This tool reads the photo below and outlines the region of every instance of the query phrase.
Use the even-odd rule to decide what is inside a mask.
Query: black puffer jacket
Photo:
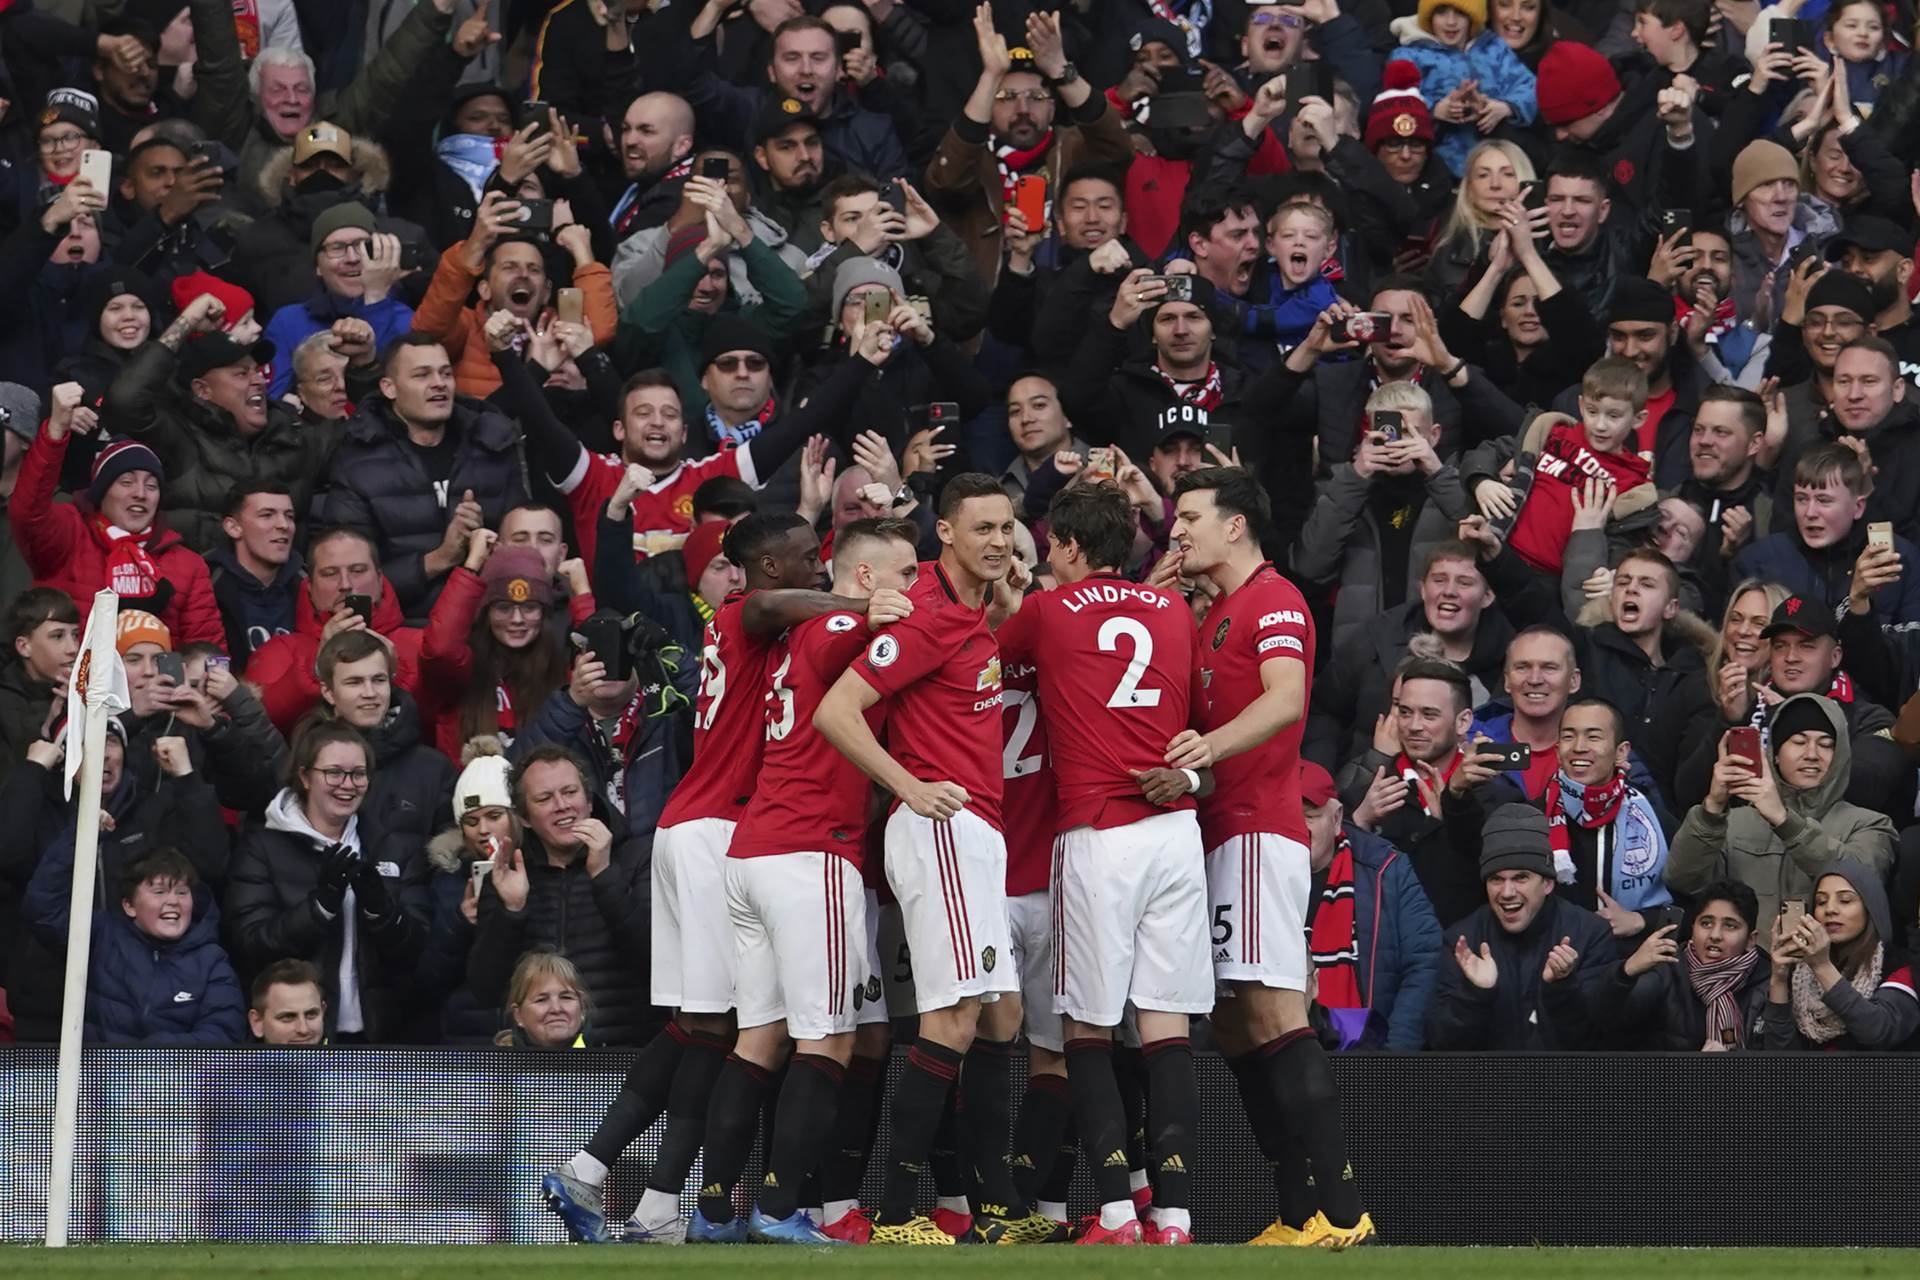
[[[1628,1038],[1622,1046],[1652,1051],[1701,1052],[1706,1038],[1706,1007],[1691,986],[1683,940],[1681,961],[1658,966],[1633,978],[1625,974],[1623,964],[1615,967],[1613,979],[1597,990],[1596,1015],[1604,1024]],[[1770,964],[1763,953],[1745,983],[1733,995],[1741,1010],[1745,1048],[1762,1048],[1762,1027],[1768,997]]]
[[[340,980],[347,908],[355,911],[355,968],[366,1035],[376,1043],[406,1042],[413,1037],[404,1012],[413,965],[425,941],[430,910],[424,849],[395,862],[384,850],[373,856],[389,897],[388,910],[374,917],[352,900],[339,913],[329,913],[315,898],[323,861],[321,840],[312,832],[291,789],[283,790],[269,808],[266,824],[246,831],[232,862],[225,901],[228,946],[245,983],[262,968],[280,959],[297,958],[316,964],[323,977],[328,1033],[335,1032],[341,1009]],[[363,856],[367,856],[367,833],[361,833]]]
[[[23,760],[27,746],[42,737],[42,727],[53,700],[64,692],[49,684],[42,684],[30,676],[23,661],[10,652],[0,662],[0,781],[17,764]]]
[[[102,423],[108,432],[141,438],[155,450],[166,470],[160,509],[190,548],[204,555],[229,542],[220,527],[230,490],[240,482],[258,479],[285,483],[299,515],[310,510],[317,480],[326,474],[328,462],[342,435],[339,425],[305,426],[291,407],[269,399],[267,425],[251,438],[243,436],[227,413],[195,398],[178,383],[176,354],[155,340],[133,354],[110,386],[103,406]]]
[[[583,857],[564,867],[553,865],[536,837],[529,832],[522,847],[529,880],[529,895],[523,910],[509,913],[490,883],[483,887],[478,909],[478,929],[468,961],[468,982],[476,999],[486,1008],[502,1005],[513,968],[524,951],[543,946],[558,950],[576,965],[593,999],[595,1023],[608,1044],[640,1044],[657,1029],[660,1017],[650,1004],[650,938],[651,856],[648,842],[627,836],[624,827],[600,797],[594,797],[594,815],[613,829],[615,841],[609,867],[596,878],[589,876]]]
[[[450,479],[443,493],[437,491],[387,399],[372,400],[346,426],[346,437],[334,457],[329,491],[322,508],[326,522],[367,529],[375,535],[383,570],[409,620],[423,623],[444,580],[428,578],[423,558],[442,542],[452,510],[470,489],[483,509],[486,527],[497,529],[507,511],[525,500],[528,491],[517,423],[478,401],[457,398],[448,430],[457,443]]]
[[[382,724],[366,735],[375,755],[373,778],[361,812],[373,854],[388,857],[389,844],[399,843],[405,856],[420,857],[433,834],[451,821],[452,794],[457,775],[452,761],[446,755],[423,742],[422,716],[412,695],[395,687],[389,712]]]

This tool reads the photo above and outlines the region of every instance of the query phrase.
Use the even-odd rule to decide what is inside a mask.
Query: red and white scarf
[[[1010,208],[1015,204],[1018,182],[1034,164],[1044,159],[1052,146],[1054,135],[1050,127],[1040,140],[1032,147],[1023,149],[995,140],[992,147],[1002,187],[1003,208]],[[1051,191],[1049,191],[1046,209],[1047,219],[1051,218]],[[1045,228],[1029,228],[1030,232]]]
[[[111,588],[122,598],[149,599],[157,594],[162,579],[157,565],[144,544],[153,531],[137,535],[115,525],[96,514],[94,518],[96,532],[108,543],[107,580]]]
[[[1327,1009],[1355,1009],[1367,1007],[1358,978],[1358,945],[1353,851],[1348,838],[1339,836],[1310,929],[1309,947],[1317,978],[1316,1003]]]
[[[1436,801],[1460,763],[1463,754],[1458,749],[1437,773],[1431,766],[1426,766],[1413,761],[1403,753],[1396,755],[1393,768],[1398,776],[1410,782],[1418,780],[1426,782],[1428,786],[1416,786],[1415,797],[1426,816],[1437,818],[1441,815],[1427,804],[1427,790],[1430,785]]]
[[[1575,876],[1575,865],[1572,860],[1570,836],[1567,825],[1569,816],[1562,802],[1561,776],[1557,771],[1547,784],[1544,799],[1549,830],[1549,843],[1555,865],[1556,879],[1563,883],[1573,883]],[[1597,830],[1610,826],[1618,815],[1628,788],[1625,770],[1617,770],[1607,784],[1585,787],[1581,814],[1577,821],[1584,830]]]
[[[1210,411],[1218,407],[1224,398],[1222,375],[1217,362],[1210,361],[1204,379],[1191,382],[1183,382],[1175,379],[1155,365],[1155,371],[1180,401]]]

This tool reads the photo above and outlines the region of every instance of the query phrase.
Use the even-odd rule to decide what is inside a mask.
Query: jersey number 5
[[[1162,692],[1157,689],[1141,689],[1140,683],[1151,661],[1153,648],[1151,634],[1142,623],[1130,617],[1113,617],[1104,622],[1097,635],[1098,646],[1102,652],[1118,653],[1120,640],[1131,641],[1132,655],[1120,680],[1106,703],[1106,707],[1120,709],[1158,707]]]
[[[784,679],[789,670],[792,656],[790,651],[773,674],[771,685],[766,695],[766,738],[771,741],[785,740],[794,727],[795,712],[793,691],[784,685]]]

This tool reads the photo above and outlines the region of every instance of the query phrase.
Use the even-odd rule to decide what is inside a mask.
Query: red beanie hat
[[[1558,41],[1549,47],[1538,66],[1536,97],[1540,119],[1549,126],[1565,125],[1599,111],[1623,92],[1618,77],[1606,57],[1586,44],[1570,41]]]
[[[723,538],[731,526],[727,520],[710,520],[695,525],[680,549],[685,565],[689,590],[697,590],[700,578],[712,561],[722,553]]]
[[[248,291],[208,273],[199,271],[174,278],[171,287],[171,295],[176,311],[184,311],[202,294],[213,294],[225,308],[222,329],[229,330],[247,312],[255,307],[255,299]]]
[[[1364,145],[1369,152],[1375,152],[1386,141],[1412,138],[1432,143],[1435,135],[1431,113],[1420,92],[1420,71],[1412,62],[1397,60],[1387,62],[1383,74],[1382,89],[1373,100],[1364,133]]]

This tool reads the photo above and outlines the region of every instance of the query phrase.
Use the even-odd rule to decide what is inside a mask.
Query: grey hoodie
[[[1809,693],[1788,698],[1774,713],[1774,719],[1795,702],[1811,699],[1831,726],[1835,742],[1833,764],[1820,784],[1804,791],[1782,782],[1770,750],[1767,761],[1787,813],[1783,824],[1774,829],[1751,807],[1735,802],[1724,815],[1713,815],[1700,804],[1691,808],[1671,845],[1666,871],[1667,885],[1677,893],[1692,896],[1723,875],[1751,886],[1759,897],[1761,922],[1771,922],[1783,897],[1810,899],[1816,873],[1840,858],[1864,865],[1873,876],[1884,878],[1891,868],[1897,835],[1889,818],[1842,800],[1851,776],[1851,746],[1842,709],[1829,698]]]

